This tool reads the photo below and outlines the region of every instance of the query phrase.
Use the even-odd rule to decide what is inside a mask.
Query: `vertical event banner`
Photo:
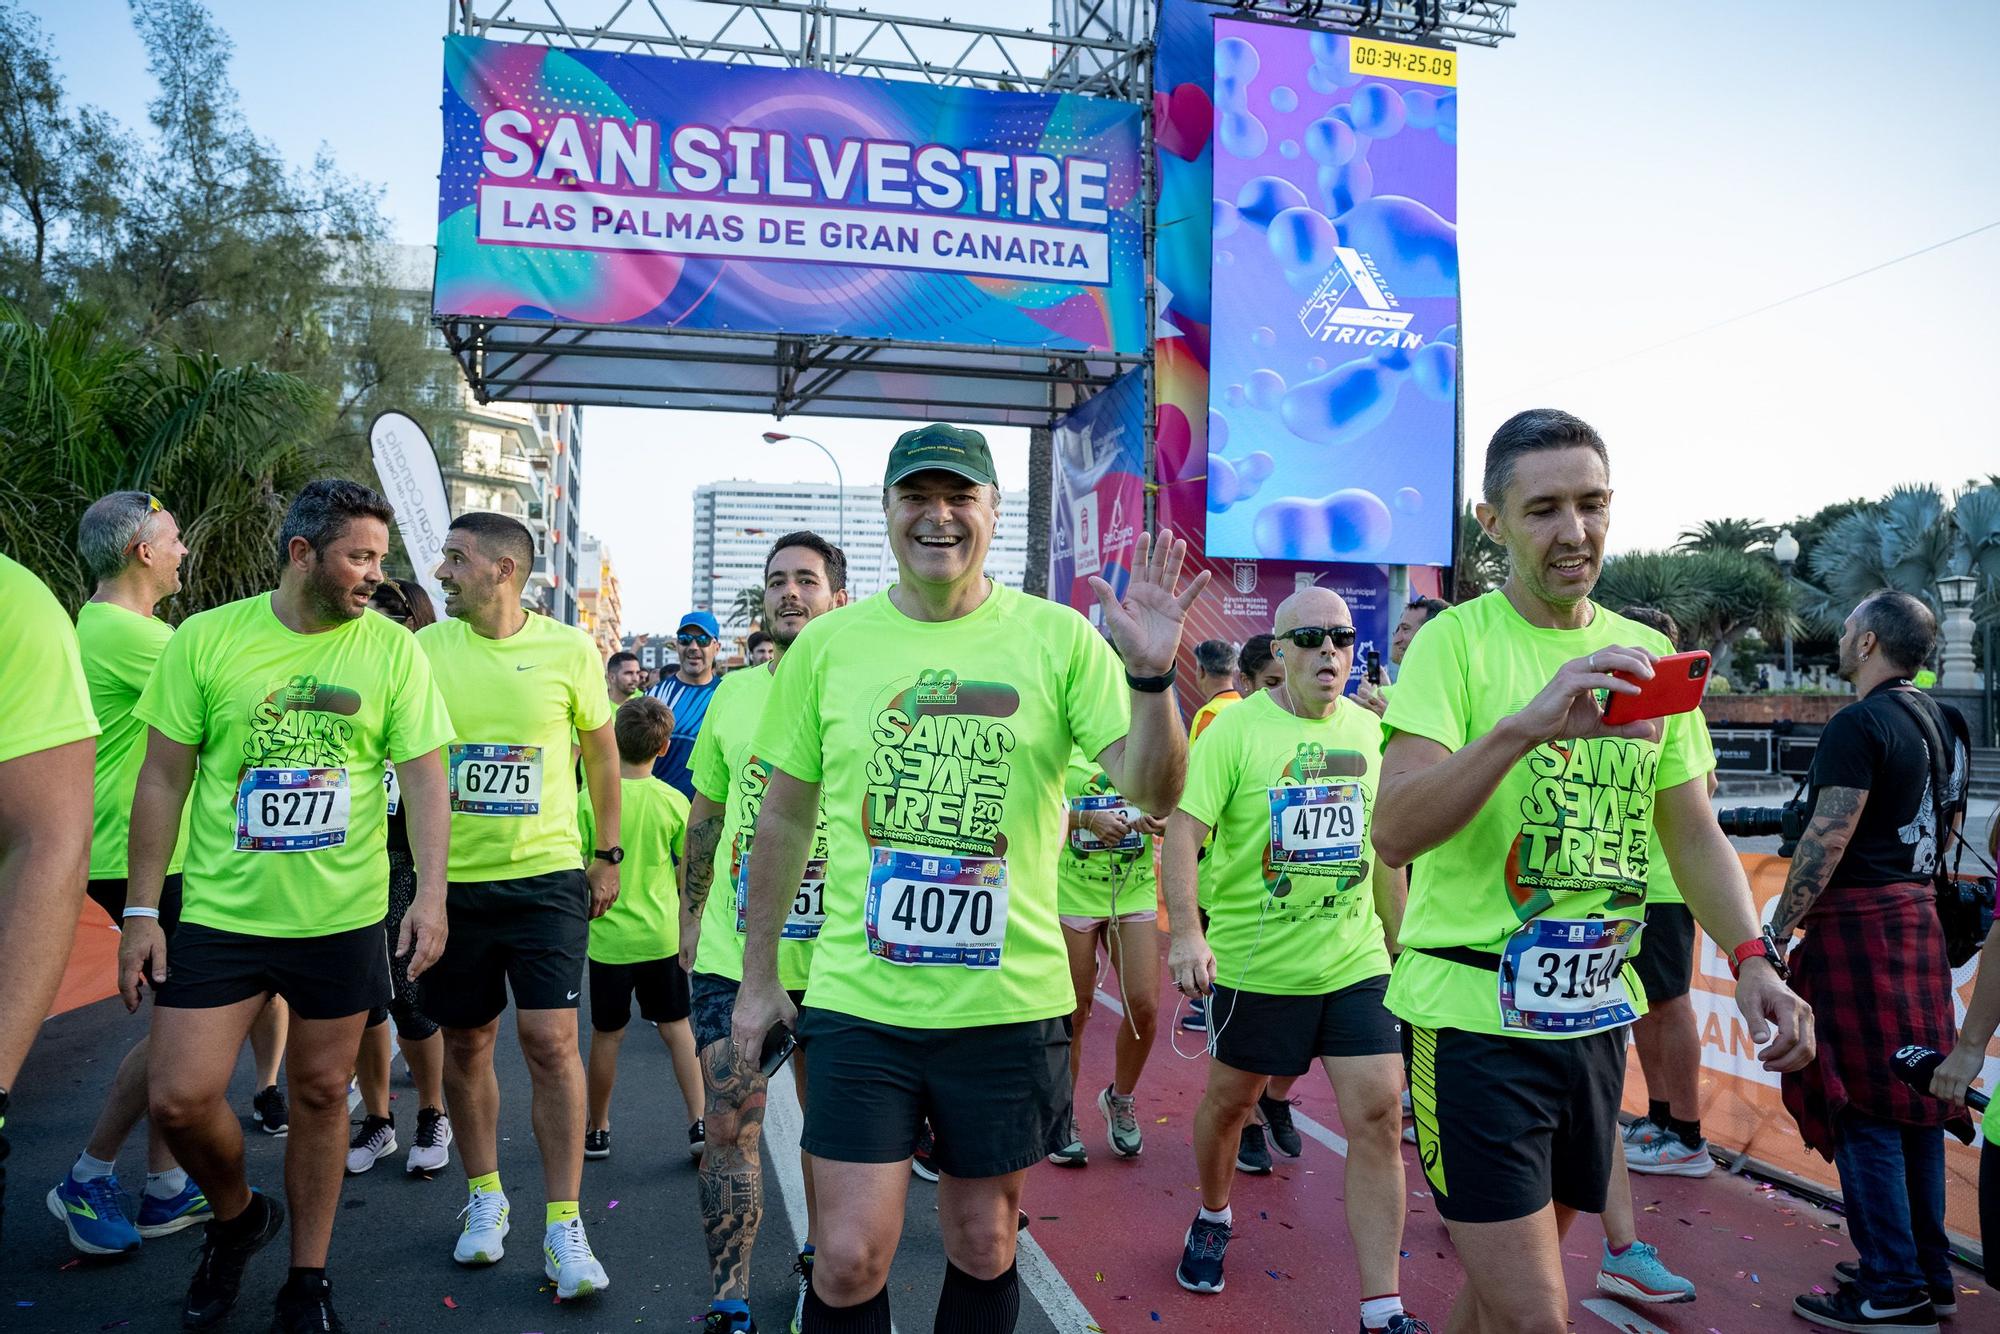
[[[1083,96],[1004,92],[453,36],[446,39],[435,311],[446,315],[564,321],[641,328],[827,334],[1015,348],[1141,352],[1145,341],[1139,108]]]
[[[1088,578],[1098,576],[1122,596],[1130,578],[1134,541],[1144,518],[1144,424],[1147,405],[1144,370],[1135,368],[1055,422],[1052,431],[1054,469],[1048,596],[1065,601],[1101,627],[1101,612]]]
[[[391,411],[379,413],[370,424],[371,453],[383,494],[394,508],[398,529],[418,582],[442,611],[444,594],[434,575],[442,557],[442,546],[451,519],[444,483],[433,445],[420,425],[406,414]]]
[[[1264,23],[1218,19],[1214,25],[1212,262],[1213,278],[1207,482],[1209,555],[1449,565],[1452,557],[1457,454],[1456,54],[1450,52]]]

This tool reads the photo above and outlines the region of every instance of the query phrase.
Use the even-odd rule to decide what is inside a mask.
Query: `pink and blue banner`
[[[1144,520],[1146,379],[1139,368],[1124,375],[1058,420],[1052,429],[1054,480],[1051,516],[1049,598],[1065,601],[1098,624],[1098,602],[1088,580],[1097,575],[1122,596],[1130,578],[1135,539]]]
[[[1002,92],[451,36],[446,45],[435,310],[440,314],[646,328],[836,335],[1011,348],[1137,353],[1145,347],[1139,109],[1082,96]]]

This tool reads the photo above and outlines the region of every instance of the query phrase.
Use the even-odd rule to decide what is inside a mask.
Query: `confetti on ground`
[[[607,1210],[614,1209],[619,1205],[620,1201],[616,1199],[611,1199],[607,1205]]]
[[[1097,1271],[1094,1276],[1095,1281],[1100,1283],[1104,1282],[1104,1275],[1101,1271]]]
[[[82,1261],[78,1258],[72,1258],[65,1263],[59,1266],[59,1271],[67,1271],[80,1265]]]
[[[17,1300],[15,1304],[16,1308],[30,1308],[35,1306],[35,1302],[31,1300]]]
[[[458,1305],[451,1296],[447,1295],[442,1299],[442,1304],[449,1309],[457,1309]]]
[[[1812,1287],[1812,1291],[1816,1294],[1821,1295],[1825,1295],[1826,1291],[1820,1284],[1814,1284]]]

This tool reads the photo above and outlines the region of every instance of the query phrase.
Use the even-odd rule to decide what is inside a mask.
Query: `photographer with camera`
[[[1800,1295],[1793,1313],[1835,1330],[1931,1330],[1955,1305],[1945,1224],[1944,1127],[1971,1141],[1971,1125],[1964,1112],[1897,1081],[1892,1056],[1899,1042],[1951,1050],[1955,1038],[1950,965],[1933,882],[1963,810],[1970,754],[1964,719],[1913,687],[1911,677],[1929,656],[1938,630],[1931,610],[1909,594],[1885,590],[1868,597],[1847,617],[1839,643],[1839,674],[1854,684],[1859,701],[1834,716],[1823,732],[1809,773],[1810,813],[1771,925],[1782,945],[1803,925],[1807,937],[1790,955],[1794,988],[1815,1008],[1821,1038],[1815,1063],[1782,1079],[1783,1098],[1807,1145],[1835,1161],[1860,1265],[1836,1292]]]

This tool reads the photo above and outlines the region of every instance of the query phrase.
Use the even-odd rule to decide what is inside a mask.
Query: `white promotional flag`
[[[421,585],[429,593],[442,616],[444,594],[434,577],[450,518],[444,483],[433,446],[418,422],[403,413],[390,411],[378,414],[370,425],[370,440],[374,464],[385,495],[395,510],[398,528]]]

